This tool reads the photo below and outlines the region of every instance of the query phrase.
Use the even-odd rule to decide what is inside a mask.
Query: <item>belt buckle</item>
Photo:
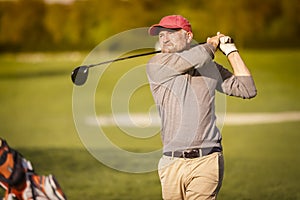
[[[182,152],[182,157],[185,158],[191,158],[202,157],[202,153],[201,149],[189,149],[191,150],[186,150]]]

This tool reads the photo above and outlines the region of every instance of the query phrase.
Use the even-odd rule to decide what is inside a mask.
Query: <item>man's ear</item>
[[[193,33],[191,32],[187,32],[187,38],[188,36],[187,41],[189,43],[191,43],[193,38]]]

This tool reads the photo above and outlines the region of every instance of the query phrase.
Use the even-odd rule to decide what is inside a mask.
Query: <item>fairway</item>
[[[0,89],[1,93],[0,104],[0,137],[5,138],[11,146],[17,149],[27,158],[31,160],[36,171],[41,174],[53,174],[57,177],[69,200],[86,199],[125,200],[141,199],[150,200],[161,199],[160,183],[156,171],[137,174],[122,172],[108,167],[101,163],[88,152],[81,140],[74,122],[72,108],[74,86],[71,81],[70,74],[74,68],[82,63],[88,53],[82,52],[59,53],[9,54],[0,54]],[[287,120],[264,123],[242,124],[225,124],[222,129],[224,151],[225,157],[225,175],[219,199],[223,200],[244,199],[258,200],[263,199],[277,200],[292,199],[300,199],[299,181],[300,177],[299,167],[300,159],[297,154],[300,150],[299,140],[300,120]],[[241,54],[251,71],[256,82],[258,93],[256,98],[249,100],[243,100],[230,97],[226,97],[226,114],[241,114],[246,118],[254,113],[274,114],[300,111],[299,94],[300,83],[298,79],[300,56],[300,50],[272,50],[268,51],[242,50]],[[144,65],[151,56],[110,64],[102,75],[95,93],[95,111],[97,116],[110,116],[115,109],[121,113],[123,107],[117,108],[113,105],[121,105],[124,100],[130,113],[149,113],[153,108],[153,100],[147,84],[143,85],[132,92],[129,99],[125,99],[128,95],[128,91],[121,88],[119,92],[115,93],[118,84],[125,86],[133,84],[138,80],[146,79]],[[156,128],[130,127],[125,130],[113,124],[109,124],[102,129],[112,142],[121,148],[131,152],[147,152],[161,148],[160,137]],[[139,133],[147,135],[148,131],[153,131],[157,134],[149,138],[134,137],[127,134],[133,131],[135,135]],[[222,54],[216,54],[216,60],[228,67],[228,62]],[[140,66],[141,71],[133,71],[135,66]],[[129,71],[133,73],[131,77],[126,77]],[[119,100],[113,103],[112,96]],[[127,165],[122,162],[118,165]]]

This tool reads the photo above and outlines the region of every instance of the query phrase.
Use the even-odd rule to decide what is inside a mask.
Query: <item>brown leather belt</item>
[[[164,152],[163,155],[171,157],[184,158],[188,158],[192,159],[193,158],[197,158],[205,156],[211,154],[215,152],[220,152],[223,150],[219,147],[215,147],[211,148],[197,148],[181,151],[174,151]]]

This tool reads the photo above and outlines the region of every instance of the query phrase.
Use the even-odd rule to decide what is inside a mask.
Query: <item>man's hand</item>
[[[222,52],[227,56],[231,53],[234,52],[238,51],[234,43],[233,42],[232,38],[231,38],[228,36],[224,36],[220,37],[220,42],[219,47]]]
[[[207,38],[207,43],[212,45],[215,49],[215,51],[216,51],[218,47],[220,42],[220,38],[225,36],[224,34],[220,34],[219,31],[216,36],[210,37]]]
[[[219,48],[228,58],[229,61],[233,69],[234,73],[234,75],[239,76],[251,76],[251,74],[247,67],[246,66],[238,52],[238,51],[233,41],[229,36],[225,36],[225,35],[218,32],[217,35],[210,38],[209,36],[207,39],[207,43],[212,45],[215,47],[215,51]]]

